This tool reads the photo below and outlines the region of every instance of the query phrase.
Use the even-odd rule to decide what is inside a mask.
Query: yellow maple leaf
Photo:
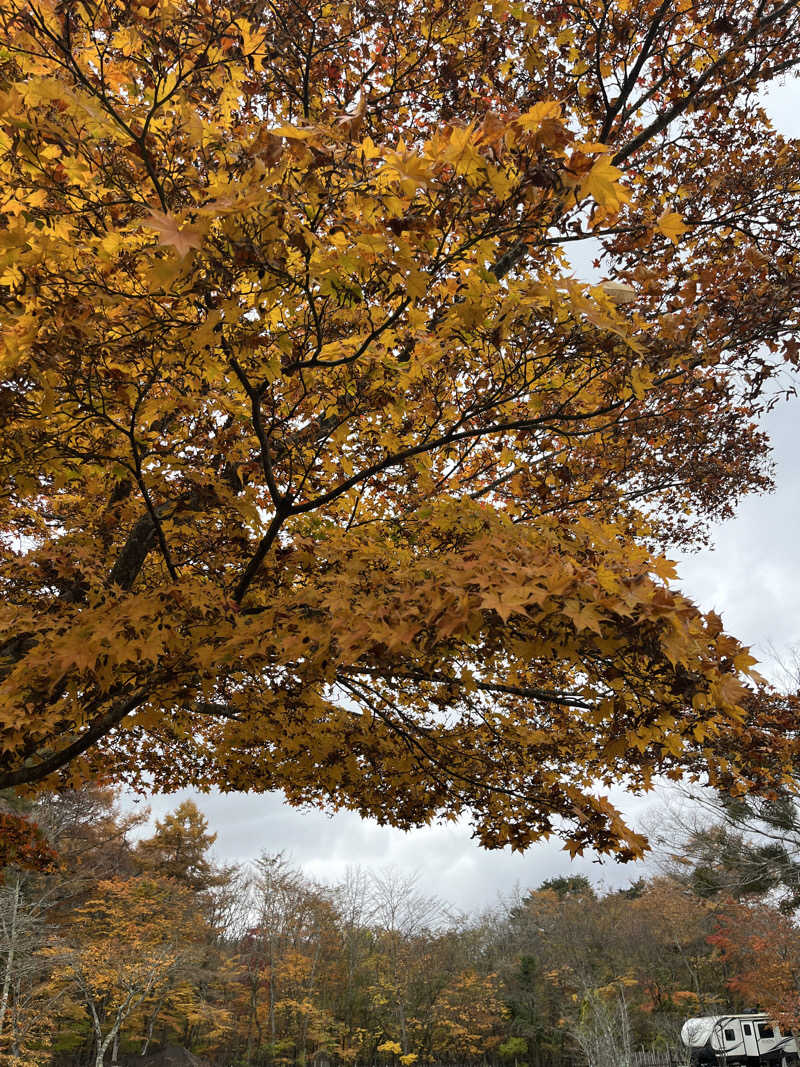
[[[409,195],[413,194],[414,187],[426,187],[429,181],[430,164],[425,159],[406,149],[405,144],[401,141],[398,146],[398,150],[387,152],[384,158],[384,170],[392,171],[405,183],[409,185]]]
[[[568,839],[563,846],[563,850],[568,852],[570,856],[570,859],[574,859],[578,856],[583,856],[584,851],[584,847],[582,843],[573,839]]]
[[[688,228],[685,224],[680,214],[676,212],[666,212],[660,216],[657,225],[657,229],[671,240],[673,244],[677,244],[682,233],[686,232]]]
[[[543,101],[538,103],[518,117],[515,121],[522,129],[530,132],[538,129],[546,119],[561,119],[562,109],[560,103],[553,101]]]
[[[596,609],[590,604],[581,604],[576,601],[570,601],[565,609],[565,613],[572,621],[577,630],[588,629],[600,634],[602,633],[601,622],[602,620]]]
[[[664,581],[674,580],[677,579],[677,570],[674,561],[659,556],[654,558],[651,568],[653,572]]]
[[[268,131],[275,137],[283,137],[289,140],[309,140],[317,136],[317,131],[312,127],[300,127],[289,124],[285,124],[280,126],[272,128]]]
[[[609,210],[616,210],[624,203],[630,201],[630,194],[618,181],[622,173],[620,169],[612,165],[607,155],[601,157],[595,162],[582,181],[580,188],[581,197],[591,196],[601,206]]]

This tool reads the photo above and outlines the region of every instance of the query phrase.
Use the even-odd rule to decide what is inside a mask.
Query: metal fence
[[[676,1048],[644,1049],[640,1049],[631,1051],[630,1067],[678,1067],[686,1062],[686,1051]]]

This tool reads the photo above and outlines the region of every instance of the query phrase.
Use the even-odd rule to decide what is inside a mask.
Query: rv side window
[[[745,1035],[752,1036],[752,1030],[750,1024],[745,1023],[743,1026],[743,1030]]]
[[[730,1028],[726,1028],[724,1031],[724,1037],[726,1041],[735,1041],[735,1033],[734,1029]]]
[[[774,1036],[773,1026],[771,1024],[763,1023],[758,1023],[758,1035],[762,1038],[773,1038]]]

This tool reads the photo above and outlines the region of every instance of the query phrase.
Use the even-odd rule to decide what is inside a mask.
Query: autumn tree
[[[88,900],[73,912],[67,927],[45,952],[53,964],[52,987],[66,989],[86,1010],[94,1036],[95,1067],[102,1067],[108,1049],[116,1050],[122,1028],[134,1011],[155,991],[165,984],[187,958],[197,937],[197,917],[185,892],[173,884],[140,877],[122,881],[101,881]]]
[[[41,829],[51,860],[44,871],[9,864],[0,876],[0,1063],[16,1066],[48,1063],[97,1048],[96,1021],[114,1054],[118,1048],[145,1054],[152,1045],[169,1040],[204,1048],[227,1039],[234,970],[225,940],[235,937],[225,896],[234,891],[232,872],[203,867],[200,859],[210,837],[196,809],[179,806],[174,818],[164,817],[173,849],[164,849],[162,871],[142,862],[141,844],[129,839],[147,814],[121,809],[112,790],[89,788],[76,792],[65,791],[15,804]],[[187,825],[203,832],[187,835],[194,848],[176,848]],[[148,967],[155,973],[151,989],[146,991]],[[98,1019],[86,997],[91,994]],[[225,873],[225,885],[218,884],[220,873]],[[125,990],[132,994],[126,1006]]]
[[[798,145],[775,134],[761,106],[759,91],[800,63],[799,0],[546,0],[490,3],[150,0],[144,3],[7,0],[0,13],[0,455],[4,559],[0,571],[0,788],[106,779],[158,788],[282,789],[291,802],[342,805],[402,827],[469,812],[483,845],[524,847],[546,833],[630,858],[643,847],[594,784],[648,788],[655,774],[694,772],[721,784],[767,789],[786,769],[794,721],[784,701],[744,687],[754,662],[713,613],[705,614],[672,588],[662,549],[693,542],[744,493],[764,487],[766,441],[754,425],[780,365],[796,361]],[[574,277],[563,249],[599,241],[606,288]]]
[[[362,868],[349,868],[342,882],[335,888],[334,899],[338,915],[339,950],[337,1014],[343,1024],[340,1042],[340,1056],[348,1061],[357,1057],[363,1043],[370,1004],[370,990],[376,946],[372,921],[375,913],[372,891],[374,884]]]
[[[58,1010],[60,995],[47,987],[47,969],[39,955],[47,936],[46,924],[53,907],[53,901],[45,888],[35,884],[24,869],[11,867],[6,870],[0,892],[0,1063],[26,1060],[32,1063],[47,1062],[52,1021]]]
[[[209,833],[207,820],[192,800],[185,800],[173,811],[156,821],[153,835],[139,841],[136,848],[136,859],[143,869],[164,878],[169,878],[198,894],[206,894],[225,885],[231,874],[229,870],[216,867],[208,854],[216,839],[217,834]]]
[[[419,874],[406,874],[390,867],[372,875],[372,919],[375,940],[374,967],[370,992],[381,1035],[399,1043],[402,1053],[409,1054],[418,1050],[442,984],[447,981],[447,972],[433,962],[431,955],[436,929],[444,925],[446,912],[442,902],[421,892],[418,887]]]
[[[281,855],[264,853],[253,866],[248,905],[250,926],[242,939],[238,956],[243,996],[240,1031],[244,1040],[244,1061],[249,1064],[258,1053],[268,1050],[273,1057],[280,1053],[304,1060],[309,1052],[326,1043],[332,1035],[330,1013],[317,994],[325,972],[325,961],[334,956],[336,913],[331,891],[310,881]]]
[[[719,917],[717,928],[709,940],[717,948],[729,969],[728,986],[731,994],[743,1005],[758,1004],[780,1022],[786,1031],[795,1028],[800,1020],[800,930],[792,917],[763,901],[742,902],[730,900]]]
[[[112,791],[92,788],[13,803],[36,828],[45,847],[47,863],[29,864],[29,853],[7,858],[0,874],[0,1063],[7,1057],[12,1064],[48,1062],[54,1037],[60,1029],[57,1020],[71,1008],[68,992],[62,984],[52,984],[47,952],[54,930],[66,921],[71,912],[91,895],[100,880],[132,870],[132,856],[125,836],[142,820],[136,814],[118,812]]]
[[[483,975],[469,969],[459,974],[441,991],[433,1007],[432,1018],[434,1032],[433,1051],[443,1061],[465,1056],[470,1059],[493,1053],[501,1043],[501,1034],[509,1011],[501,1000],[501,992],[495,975]]]

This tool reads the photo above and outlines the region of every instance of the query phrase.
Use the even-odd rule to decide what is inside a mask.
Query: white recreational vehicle
[[[681,1029],[681,1041],[688,1047],[692,1067],[727,1067],[756,1067],[769,1064],[775,1067],[788,1067],[799,1063],[797,1044],[793,1035],[781,1033],[779,1027],[765,1013],[711,1016],[688,1019]]]

